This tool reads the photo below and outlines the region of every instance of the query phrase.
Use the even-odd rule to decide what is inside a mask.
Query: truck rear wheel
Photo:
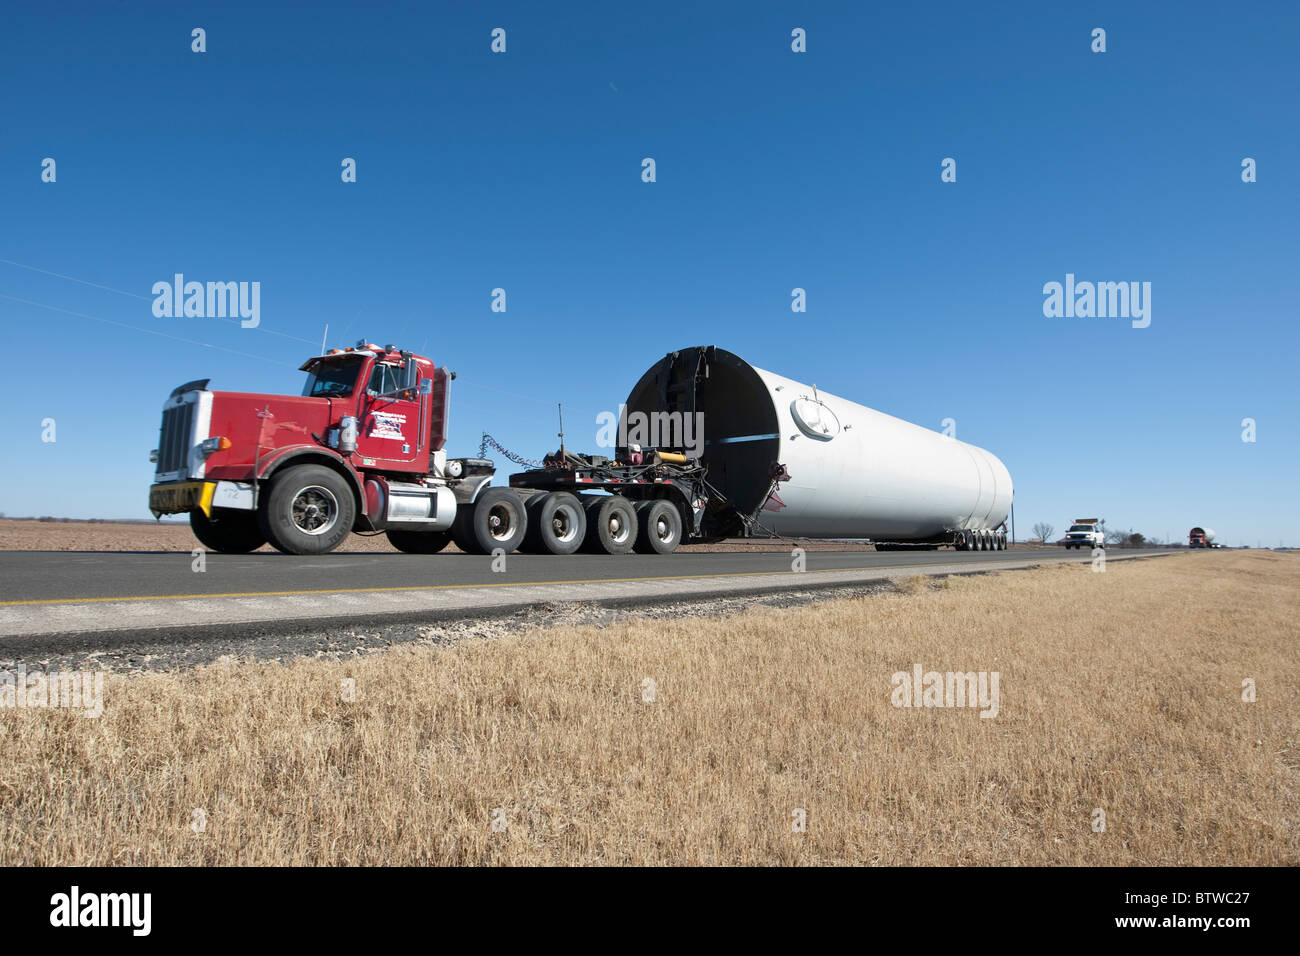
[[[196,509],[190,512],[190,525],[195,536],[204,547],[214,552],[238,554],[252,552],[268,541],[260,529],[256,513],[249,511],[222,509],[213,509],[211,517]]]
[[[508,554],[516,550],[523,541],[527,528],[527,515],[523,500],[517,492],[508,488],[489,488],[484,490],[473,506],[461,506],[452,529],[452,536],[459,548],[467,553],[485,555],[500,549]]]
[[[663,500],[652,500],[637,503],[638,530],[634,547],[638,553],[649,554],[669,554],[676,550],[682,536],[682,522],[679,510],[670,502]]]
[[[442,551],[451,540],[451,535],[450,531],[422,532],[407,530],[387,530],[386,535],[391,545],[401,552],[413,554],[434,554]]]
[[[305,464],[288,467],[274,476],[268,493],[262,497],[258,512],[259,526],[269,542],[280,552],[298,555],[323,554],[335,549],[351,531],[355,517],[356,504],[351,489],[343,476],[325,466]]]
[[[582,546],[587,532],[586,512],[578,498],[569,492],[554,492],[532,497],[527,504],[528,519],[523,549],[536,553],[548,553],[560,555],[572,554]]]
[[[594,497],[587,506],[587,532],[583,547],[585,551],[615,555],[629,553],[636,541],[638,525],[636,512],[629,501],[617,495]]]

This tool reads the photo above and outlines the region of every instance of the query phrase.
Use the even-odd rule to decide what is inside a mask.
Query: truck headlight
[[[159,453],[158,449],[153,449],[149,454],[149,461],[152,463],[158,463]]]
[[[205,456],[220,450],[225,450],[231,447],[232,443],[229,439],[224,437],[215,436],[205,439],[200,445],[200,449]]]

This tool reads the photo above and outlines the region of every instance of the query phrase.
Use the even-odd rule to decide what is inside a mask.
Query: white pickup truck
[[[1102,528],[1100,519],[1084,518],[1086,519],[1075,519],[1075,523],[1070,526],[1066,534],[1064,542],[1066,549],[1086,547],[1090,550],[1094,548],[1105,549],[1104,532]]]

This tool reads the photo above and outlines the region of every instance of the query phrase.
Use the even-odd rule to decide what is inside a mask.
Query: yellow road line
[[[190,600],[210,598],[238,598],[328,594],[369,593],[466,589],[665,581],[746,576],[791,575],[799,572],[783,571],[756,571],[626,578],[547,581],[505,582],[470,584],[293,590],[258,592],[232,592],[220,593],[47,599],[0,601],[0,607],[8,606],[70,604],[165,600]],[[837,568],[810,570],[801,573],[812,574],[891,570],[937,567],[942,565],[899,565],[859,568]]]

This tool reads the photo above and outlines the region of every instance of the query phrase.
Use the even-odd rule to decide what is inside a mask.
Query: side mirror
[[[428,395],[432,393],[432,386],[433,384],[432,379],[420,379],[419,392],[423,395]]]

